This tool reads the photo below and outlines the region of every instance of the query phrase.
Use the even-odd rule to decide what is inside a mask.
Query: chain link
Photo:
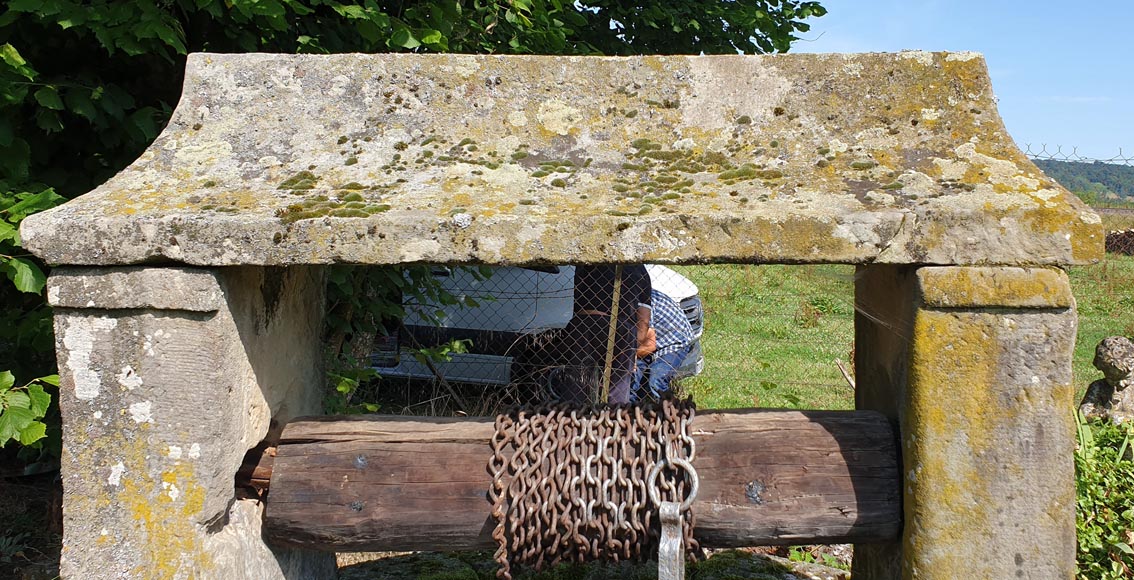
[[[632,406],[589,406],[575,409],[564,405],[521,408],[496,418],[488,470],[494,479],[489,494],[496,526],[492,534],[497,543],[498,579],[511,580],[512,566],[527,566],[537,570],[562,562],[646,560],[656,553],[661,533],[657,512],[661,501],[684,503],[684,549],[694,552],[699,548],[693,537],[693,514],[688,509],[698,488],[692,463],[696,449],[689,430],[696,408],[690,400],[665,400]]]

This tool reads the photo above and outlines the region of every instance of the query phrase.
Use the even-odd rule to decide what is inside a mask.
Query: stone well
[[[904,476],[904,527],[900,541],[856,548],[855,579],[1073,578],[1075,563],[1071,355],[1076,326],[1075,305],[1063,267],[1100,259],[1104,240],[1098,217],[1030,163],[1009,138],[999,117],[982,57],[971,53],[904,52],[898,54],[602,58],[391,55],[298,56],[197,54],[189,56],[184,92],[168,127],[135,163],[93,192],[23,222],[23,244],[54,267],[47,293],[55,312],[64,430],[64,576],[70,578],[321,578],[334,574],[327,555],[272,549],[260,539],[260,505],[234,499],[233,477],[243,455],[264,437],[270,421],[319,412],[324,273],[328,264],[841,263],[858,265],[856,334],[857,406],[883,411],[899,426]]]

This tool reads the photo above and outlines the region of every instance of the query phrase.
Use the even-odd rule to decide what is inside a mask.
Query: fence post
[[[885,412],[900,424],[902,458],[904,527],[901,545],[855,547],[854,576],[864,579],[1071,578],[1075,575],[1075,508],[1071,361],[1077,318],[1066,273],[1052,268],[926,267],[869,266],[861,268],[856,290],[857,314],[856,329],[857,407]]]
[[[333,557],[270,549],[260,540],[260,505],[234,499],[234,475],[246,450],[264,438],[270,420],[319,411],[323,275],[320,267],[257,268],[118,267],[114,268],[57,268],[48,282],[48,299],[54,305],[65,446],[62,459],[64,498],[64,531],[61,573],[68,578],[233,578],[289,579],[333,575]]]

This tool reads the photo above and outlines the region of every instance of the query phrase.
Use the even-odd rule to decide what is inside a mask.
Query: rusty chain
[[[656,553],[661,533],[657,512],[661,502],[684,502],[687,509],[697,488],[692,464],[697,450],[690,429],[696,406],[689,400],[665,399],[633,406],[589,406],[575,409],[561,404],[519,409],[497,416],[488,469],[494,480],[488,493],[496,525],[491,536],[497,541],[498,578],[510,580],[512,566],[527,566],[537,570],[562,562],[646,560]],[[685,549],[693,553],[699,548],[693,537],[693,513],[686,511],[682,532]]]

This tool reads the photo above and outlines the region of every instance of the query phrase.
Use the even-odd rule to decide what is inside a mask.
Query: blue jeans
[[[638,359],[633,384],[631,400],[636,402],[648,396],[655,399],[659,398],[670,389],[670,384],[688,353],[690,348],[686,347],[675,351],[669,352],[659,356],[652,356],[645,359]],[[647,368],[649,372],[647,391],[643,389],[642,380]]]

